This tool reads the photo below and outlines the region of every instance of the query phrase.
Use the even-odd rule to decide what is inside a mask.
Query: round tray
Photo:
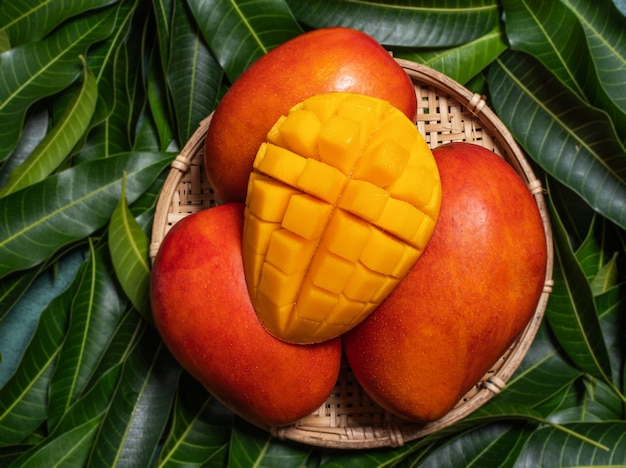
[[[277,437],[316,446],[335,448],[360,449],[379,447],[395,447],[447,427],[473,412],[505,387],[506,383],[522,361],[539,328],[552,287],[553,250],[551,228],[540,181],[536,178],[523,153],[506,127],[488,107],[481,96],[471,92],[450,78],[428,67],[401,59],[396,59],[413,81],[418,103],[417,126],[431,148],[453,141],[467,141],[486,147],[504,158],[526,182],[539,208],[544,224],[548,254],[545,285],[534,315],[518,338],[485,375],[456,405],[448,414],[436,421],[424,425],[408,422],[389,414],[372,401],[357,382],[344,358],[335,388],[325,403],[316,411],[292,425],[278,428],[265,428]],[[200,122],[199,127],[173,162],[158,201],[152,233],[150,255],[153,260],[163,238],[173,224],[191,213],[216,206],[219,202],[214,195],[203,170],[203,153],[205,137],[212,115]]]

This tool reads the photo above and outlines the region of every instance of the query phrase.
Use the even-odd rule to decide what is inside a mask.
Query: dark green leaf
[[[316,28],[341,25],[361,30],[372,36],[383,44],[392,46],[429,47],[448,47],[463,44],[486,34],[496,26],[499,16],[499,4],[493,0],[429,0],[425,1],[407,0],[392,2],[367,1],[356,2],[348,0],[323,0],[312,3],[305,0],[286,0],[299,21]]]
[[[234,415],[213,397],[194,379],[185,373],[181,378],[173,414],[173,424],[161,451],[157,467],[191,466],[214,467],[218,468],[226,465],[231,435],[231,427],[233,423]]]
[[[78,283],[76,279],[67,289],[54,299],[41,315],[37,328],[25,352],[17,369],[11,378],[0,390],[0,437],[1,445],[15,444],[22,441],[38,427],[47,417],[47,393],[52,373],[64,339],[69,318],[69,310]]]
[[[168,66],[168,86],[173,99],[177,123],[179,141],[184,144],[196,130],[199,124],[214,108],[217,101],[217,95],[222,76],[222,69],[208,49],[196,24],[184,0],[177,0],[175,4],[172,23],[172,43],[177,45],[176,53],[171,56]]]
[[[171,155],[166,153],[124,153],[117,156],[83,163],[31,186],[0,199],[0,278],[13,271],[31,267],[45,260],[62,246],[88,236],[107,222],[121,195],[121,180],[125,171],[127,175],[127,198],[131,202],[150,186],[160,171],[164,169],[171,159]]]
[[[56,124],[24,162],[12,172],[6,184],[0,191],[0,197],[42,180],[54,171],[70,153],[72,149],[80,139],[87,128],[95,109],[97,94],[97,84],[94,76],[84,62],[83,77],[83,84]]]
[[[575,191],[592,207],[622,227],[626,227],[626,161],[624,151],[606,115],[592,108],[582,101],[536,61],[524,54],[507,51],[489,69],[488,76],[491,98],[498,114],[530,156],[549,173]]]
[[[120,382],[111,401],[111,405],[99,430],[88,461],[88,466],[149,466],[154,456],[169,416],[180,372],[180,368],[169,353],[153,328],[144,325],[142,336],[124,364]]]
[[[11,1],[0,2],[0,32],[6,33],[12,48],[25,42],[34,42],[39,40],[63,22],[73,16],[83,14],[92,9],[99,8],[114,3],[114,0],[51,0],[43,2],[39,0],[15,0]]]
[[[80,68],[79,54],[84,54],[90,45],[107,37],[111,32],[115,16],[115,8],[109,8],[93,14],[88,14],[68,23],[44,40],[20,46],[0,54],[0,129],[0,139],[4,142],[0,147],[0,161],[6,159],[18,141],[27,108],[38,100],[63,90],[79,76]]]
[[[231,83],[254,61],[273,48],[301,33],[302,29],[294,18],[285,1],[281,0],[258,0],[251,2],[236,0],[186,0],[210,49],[224,70]]]
[[[626,431],[626,422],[604,422],[602,423],[580,423],[566,424],[567,428],[592,440],[600,442],[609,449],[604,450],[558,429],[550,427],[539,429],[533,433],[517,461],[517,466],[527,466],[531,467],[550,466],[622,466],[626,457],[626,439],[624,435]]]
[[[84,390],[100,359],[100,355],[113,334],[124,311],[125,306],[113,280],[110,263],[104,254],[105,248],[94,249],[91,245],[90,255],[80,279],[76,294],[71,306],[71,314],[67,337],[59,354],[58,363],[50,384],[49,401],[48,426],[53,429],[67,409],[79,396]]]
[[[109,238],[108,245],[115,274],[127,296],[135,308],[142,316],[150,321],[149,288],[150,271],[149,258],[149,239],[133,217],[126,202],[125,189],[125,180],[122,186],[122,197],[113,212],[109,223],[108,234]]]
[[[395,54],[396,57],[411,60],[439,71],[462,84],[466,84],[483,70],[507,48],[502,31],[499,26],[488,33],[474,40],[459,46],[451,48],[411,52],[402,51]]]
[[[555,245],[554,264],[554,285],[546,312],[546,316],[559,342],[568,355],[582,370],[611,385],[612,381],[612,373],[610,360],[603,336],[590,287],[569,243],[565,230],[552,204],[549,204]]]

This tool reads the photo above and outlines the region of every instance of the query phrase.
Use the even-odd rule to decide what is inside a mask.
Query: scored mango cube
[[[393,290],[419,258],[434,231],[441,204],[441,182],[432,152],[414,124],[400,111],[385,101],[364,95],[337,92],[317,95],[302,101],[278,120],[259,149],[250,177],[245,209],[243,251],[244,271],[252,302],[261,323],[275,337],[291,343],[313,343],[328,340],[348,331],[367,317]]]

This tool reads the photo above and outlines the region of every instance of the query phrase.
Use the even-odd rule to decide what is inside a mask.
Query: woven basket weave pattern
[[[413,81],[418,103],[417,126],[431,148],[454,141],[466,141],[479,144],[504,157],[526,182],[537,203],[544,222],[548,252],[548,262],[545,286],[534,316],[520,336],[487,373],[457,404],[448,414],[439,420],[428,424],[417,424],[404,421],[386,412],[371,400],[358,383],[344,359],[335,389],[323,406],[294,425],[278,428],[264,428],[278,437],[317,446],[352,449],[397,446],[447,427],[473,412],[505,387],[507,381],[520,364],[538,330],[552,286],[552,267],[553,257],[551,232],[541,184],[535,177],[522,152],[506,128],[486,105],[481,96],[472,93],[449,78],[424,66],[403,60],[397,60]],[[172,225],[189,214],[218,205],[202,167],[204,140],[211,116],[205,119],[174,161],[159,198],[153,226],[150,256],[155,257],[160,243]]]

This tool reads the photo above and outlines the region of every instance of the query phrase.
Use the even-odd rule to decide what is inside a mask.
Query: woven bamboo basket
[[[417,126],[431,148],[453,141],[466,141],[484,146],[504,158],[525,181],[537,204],[543,219],[548,253],[548,259],[545,285],[534,315],[518,338],[474,387],[468,391],[450,412],[439,420],[423,425],[402,420],[385,411],[372,401],[360,386],[344,359],[335,388],[325,403],[316,411],[292,425],[278,428],[266,427],[274,436],[320,447],[355,449],[402,446],[406,442],[431,434],[453,424],[473,412],[502,390],[523,359],[539,328],[552,287],[553,250],[551,229],[541,185],[521,150],[506,127],[488,107],[483,97],[468,90],[450,78],[425,66],[396,58],[413,82],[418,102]],[[220,201],[216,199],[206,178],[203,167],[203,149],[205,136],[211,119],[211,114],[200,123],[199,127],[173,162],[158,201],[152,233],[150,255],[153,260],[162,240],[172,225],[189,214],[218,205]]]

